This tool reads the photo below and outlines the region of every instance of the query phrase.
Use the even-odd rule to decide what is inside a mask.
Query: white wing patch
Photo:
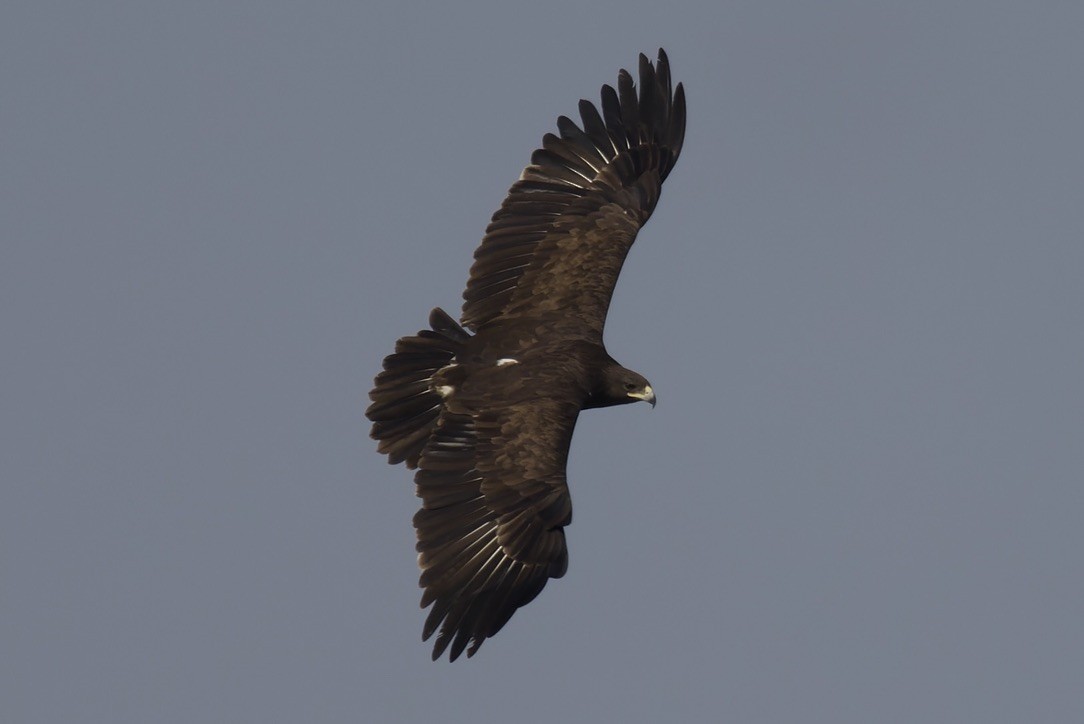
[[[449,385],[440,385],[433,388],[435,392],[443,398],[449,397],[454,391],[454,387]]]
[[[519,363],[519,361],[513,358],[502,358],[497,360],[496,365],[498,367],[502,367]]]

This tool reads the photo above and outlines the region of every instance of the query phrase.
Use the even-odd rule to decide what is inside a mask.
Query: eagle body
[[[544,396],[574,406],[576,410],[633,403],[639,399],[628,395],[629,391],[649,386],[642,376],[619,365],[601,345],[579,339],[555,339],[535,342],[527,346],[510,349],[504,343],[494,347],[486,335],[475,335],[465,344],[463,352],[433,375],[431,385],[443,398],[444,409],[459,413],[472,413],[494,405],[527,402]],[[625,380],[631,385],[627,390],[624,385]]]
[[[553,578],[564,576],[569,561],[563,529],[572,521],[566,467],[574,427],[581,410],[645,401],[655,405],[654,391],[643,376],[618,364],[604,349],[603,328],[613,290],[629,249],[658,202],[661,186],[678,158],[684,137],[685,101],[682,85],[672,87],[667,56],[661,49],[654,65],[642,54],[639,61],[639,92],[628,71],[619,71],[617,88],[602,86],[601,111],[588,101],[579,102],[580,126],[563,115],[557,121],[559,135],[548,134],[492,219],[475,254],[459,322],[439,308],[430,313],[429,328],[399,340],[377,376],[366,413],[380,452],[412,469],[421,508],[414,517],[424,607],[431,607],[423,629],[423,641],[437,632],[433,660],[449,650],[449,660],[472,655]]]

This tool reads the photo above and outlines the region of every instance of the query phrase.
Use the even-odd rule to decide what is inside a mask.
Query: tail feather
[[[435,427],[442,405],[442,398],[430,389],[431,378],[435,372],[449,364],[471,336],[444,311],[438,308],[432,311],[429,320],[432,330],[422,330],[414,336],[403,337],[396,343],[395,352],[384,359],[383,370],[376,378],[370,397],[372,401],[365,414],[373,423],[371,436],[379,442],[377,451],[388,456],[390,464],[405,462],[409,468],[416,468],[421,452]]]

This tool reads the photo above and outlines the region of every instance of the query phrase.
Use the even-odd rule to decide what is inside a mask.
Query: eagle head
[[[641,401],[649,402],[654,407],[656,403],[656,397],[650,384],[643,376],[636,372],[615,364],[603,368],[600,382],[592,392],[587,403],[584,407],[601,407],[625,404]]]

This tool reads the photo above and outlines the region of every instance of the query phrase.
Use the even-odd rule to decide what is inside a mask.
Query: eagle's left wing
[[[518,608],[532,601],[549,579],[563,576],[568,564],[563,527],[571,521],[571,503],[564,471],[578,407],[573,404],[551,399],[539,399],[467,414],[443,411],[439,424],[422,454],[415,480],[422,507],[415,517],[423,592],[422,607],[433,605],[424,626],[423,641],[440,628],[432,654],[435,661],[451,644],[450,659],[455,660],[470,643],[469,658],[487,638],[497,633]]]

